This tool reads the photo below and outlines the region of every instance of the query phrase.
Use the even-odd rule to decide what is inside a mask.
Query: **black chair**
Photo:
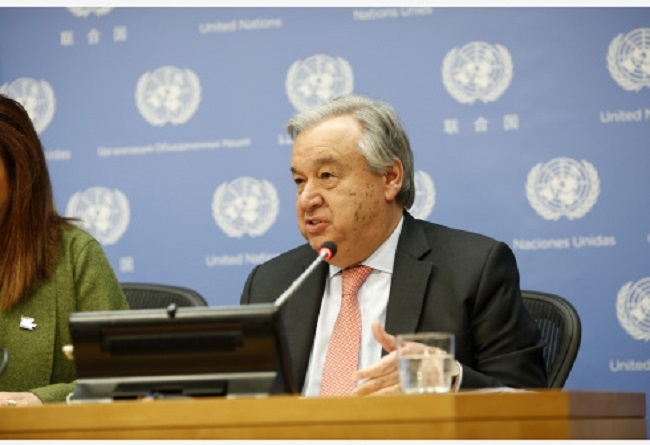
[[[123,282],[121,286],[131,309],[148,309],[167,308],[170,304],[175,303],[177,307],[204,306],[208,306],[207,302],[200,294],[193,290],[188,288],[177,286],[153,283],[145,283]]]
[[[557,295],[543,292],[528,290],[522,290],[523,302],[528,311],[536,321],[539,327],[542,337],[545,342],[543,353],[546,364],[549,388],[563,388],[577,356],[581,341],[581,324],[579,316],[574,306],[565,299]]]

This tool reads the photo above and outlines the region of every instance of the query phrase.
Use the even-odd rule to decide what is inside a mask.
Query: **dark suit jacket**
[[[542,350],[543,346],[536,323],[523,306],[519,284],[519,274],[514,255],[507,245],[485,236],[415,219],[406,212],[397,248],[387,310],[385,329],[389,334],[429,331],[449,331],[456,335],[456,358],[463,366],[462,388],[476,388],[506,386],[518,388],[547,388],[547,379]],[[285,303],[282,312],[294,375],[298,389],[303,387],[329,265],[322,263]],[[315,251],[306,243],[256,267],[248,276],[241,298],[241,304],[274,302],[310,264],[316,257]]]

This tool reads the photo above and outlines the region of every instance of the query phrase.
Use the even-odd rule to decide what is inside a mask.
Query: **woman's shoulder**
[[[63,228],[61,239],[64,246],[65,250],[82,250],[90,244],[98,244],[98,241],[89,233],[83,229],[73,224],[68,224]]]

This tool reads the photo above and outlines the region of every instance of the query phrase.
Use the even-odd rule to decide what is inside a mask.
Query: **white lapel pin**
[[[20,327],[20,328],[32,331],[38,325],[34,323],[34,318],[23,316],[21,316]]]

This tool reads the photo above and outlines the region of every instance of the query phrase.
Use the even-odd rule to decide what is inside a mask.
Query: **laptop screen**
[[[145,397],[247,396],[274,393],[296,393],[279,311],[272,303],[226,307],[189,307],[116,311],[76,312],[70,315],[69,323],[78,381],[69,402],[103,401]]]

